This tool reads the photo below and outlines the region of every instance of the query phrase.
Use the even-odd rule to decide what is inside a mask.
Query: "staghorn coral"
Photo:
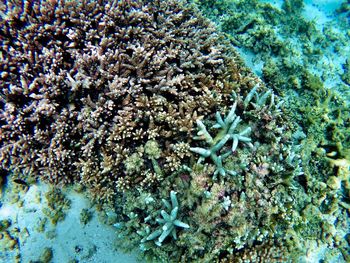
[[[156,239],[158,236],[158,240],[154,242],[157,246],[161,246],[166,237],[171,234],[173,239],[177,240],[176,227],[181,228],[185,228],[185,229],[190,227],[189,225],[177,219],[177,216],[179,208],[179,204],[176,195],[177,193],[173,191],[170,191],[171,205],[166,199],[162,199],[164,205],[170,212],[169,214],[164,210],[159,211],[162,218],[157,218],[156,221],[159,224],[163,224],[160,229],[156,230],[150,234],[143,240],[140,241],[143,242]]]
[[[274,97],[270,91],[261,86],[234,96],[234,109],[227,107],[225,111],[232,120],[221,125],[226,132],[219,133],[219,139],[215,140],[209,134],[216,129],[215,113],[207,120],[200,121],[211,128],[207,130],[203,124],[199,137],[211,139],[215,141],[221,141],[237,116],[231,116],[234,112],[241,117],[242,125],[251,127],[250,137],[254,144],[252,149],[237,146],[232,153],[232,144],[222,145],[221,151],[229,153],[222,164],[225,169],[235,171],[235,176],[221,176],[218,181],[214,176],[218,169],[207,160],[196,162],[196,158],[191,158],[190,166],[171,173],[162,180],[162,187],[151,193],[152,200],[164,198],[171,189],[179,193],[181,202],[181,217],[191,227],[179,233],[177,239],[162,239],[161,246],[149,241],[155,239],[164,233],[168,235],[153,218],[158,217],[162,207],[155,202],[150,203],[146,201],[150,194],[139,188],[126,192],[117,203],[126,202],[128,206],[116,207],[120,210],[118,228],[118,244],[127,249],[138,247],[143,256],[152,261],[166,262],[170,259],[175,262],[185,261],[212,262],[223,260],[237,260],[258,259],[265,262],[291,257],[296,261],[304,249],[299,246],[295,249],[300,239],[288,240],[292,233],[309,219],[303,217],[303,210],[308,203],[305,192],[299,181],[303,173],[300,164],[299,146],[293,144],[292,124],[283,116],[278,97]],[[320,217],[313,221],[314,235],[320,234],[316,230],[320,223]],[[205,140],[192,141],[197,147],[208,143]],[[275,240],[283,240],[283,249],[277,244]],[[258,100],[266,94],[267,99]],[[252,98],[247,100],[248,94]]]
[[[143,146],[150,140],[156,140],[162,151],[157,161],[165,172],[177,170],[182,158],[167,146],[181,142],[188,143],[195,121],[200,117],[209,115],[215,109],[227,103],[232,88],[249,89],[257,80],[244,66],[234,50],[229,47],[211,24],[192,9],[177,1],[70,1],[9,0],[1,4],[0,31],[1,80],[0,105],[0,159],[2,168],[13,171],[23,177],[33,176],[55,184],[79,183],[88,187],[97,199],[112,201],[116,183],[134,185],[141,181],[139,172],[127,174],[131,169],[125,165],[125,157],[138,153],[138,147]],[[145,160],[144,169],[154,171],[154,162]],[[145,187],[153,186],[144,182]]]
[[[235,112],[237,105],[237,101],[232,106],[230,111],[223,120],[219,112],[216,112],[216,124],[211,127],[214,128],[222,128],[214,138],[210,135],[205,126],[200,120],[197,120],[197,124],[199,131],[194,139],[204,140],[210,145],[209,149],[198,147],[191,147],[190,150],[200,155],[202,157],[198,160],[201,161],[209,156],[216,166],[216,169],[214,173],[214,178],[216,178],[218,174],[224,177],[227,174],[232,175],[236,175],[236,171],[228,170],[223,166],[222,161],[226,158],[231,154],[236,151],[239,141],[243,142],[250,145],[252,149],[254,147],[251,143],[251,138],[246,136],[252,129],[249,127],[238,133],[235,133],[235,130],[240,121],[240,117],[236,116]],[[229,140],[233,140],[231,150],[226,153],[220,154],[220,151],[225,145]]]

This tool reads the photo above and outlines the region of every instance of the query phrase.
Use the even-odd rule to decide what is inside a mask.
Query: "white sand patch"
[[[46,185],[41,184],[31,186],[28,191],[21,196],[20,200],[24,201],[22,207],[18,207],[18,203],[10,204],[8,196],[3,198],[3,204],[0,210],[0,220],[9,219],[13,222],[9,229],[11,233],[16,226],[20,232],[18,235],[19,247],[13,251],[0,253],[0,262],[15,262],[15,255],[19,252],[21,257],[20,262],[38,261],[45,247],[51,248],[53,253],[53,258],[51,262],[55,263],[68,262],[72,260],[76,262],[106,263],[113,262],[132,263],[136,262],[136,255],[127,255],[116,251],[115,242],[116,235],[114,227],[106,225],[100,222],[88,199],[82,195],[72,190],[65,190],[63,191],[71,202],[71,208],[67,211],[65,219],[55,226],[48,220],[45,225],[45,232],[38,232],[38,223],[46,217],[42,209],[47,206],[46,199],[44,195],[50,188]],[[88,209],[94,212],[91,220],[86,225],[82,225],[80,221],[80,214],[83,209]]]

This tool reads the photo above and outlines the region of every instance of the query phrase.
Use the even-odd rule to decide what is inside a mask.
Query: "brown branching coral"
[[[287,248],[277,242],[269,241],[268,243],[252,246],[251,248],[238,252],[233,255],[228,256],[219,262],[240,262],[238,263],[245,262],[247,263],[252,262],[293,262],[288,258],[289,254]]]
[[[150,140],[156,140],[163,151],[158,163],[164,169],[168,169],[163,164],[178,153],[165,149],[180,142],[188,143],[195,122],[199,117],[211,114],[223,102],[227,102],[232,89],[243,89],[252,87],[256,80],[242,64],[235,52],[226,45],[210,23],[190,8],[184,7],[180,1],[111,1],[107,0],[65,1],[8,0],[0,8],[0,72],[0,159],[2,168],[12,170],[20,174],[35,176],[57,184],[77,182],[87,186],[102,199],[112,198],[116,182],[126,176],[123,161],[126,155],[136,152],[136,148],[145,144]],[[149,160],[144,166],[152,173],[152,164]]]

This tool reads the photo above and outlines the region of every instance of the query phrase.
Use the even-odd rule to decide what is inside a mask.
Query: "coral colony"
[[[119,1],[105,0],[65,1],[61,0],[31,1],[12,0],[0,5],[1,72],[0,87],[0,151],[1,169],[21,179],[31,178],[57,185],[73,184],[85,187],[95,201],[114,209],[119,217],[115,226],[120,247],[130,250],[136,248],[146,260],[163,262],[280,262],[296,260],[306,254],[304,242],[321,239],[328,244],[334,242],[343,249],[344,257],[349,256],[345,241],[341,242],[327,219],[329,215],[339,216],[339,223],[344,222],[350,199],[336,199],[337,193],[349,194],[349,188],[347,171],[341,160],[332,160],[332,166],[339,168],[339,173],[331,178],[311,179],[307,156],[300,139],[302,134],[283,101],[245,66],[232,46],[192,4],[182,1]]]

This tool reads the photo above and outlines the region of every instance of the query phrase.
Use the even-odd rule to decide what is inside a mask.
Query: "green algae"
[[[80,223],[84,225],[85,225],[91,221],[93,214],[89,209],[84,208],[84,209],[81,210],[79,218],[80,219]]]
[[[64,220],[66,213],[67,210],[70,209],[71,201],[62,193],[60,189],[56,188],[51,188],[46,194],[45,192],[45,197],[47,201],[47,207],[43,208],[43,213],[50,219],[51,223],[55,225],[59,222]]]

